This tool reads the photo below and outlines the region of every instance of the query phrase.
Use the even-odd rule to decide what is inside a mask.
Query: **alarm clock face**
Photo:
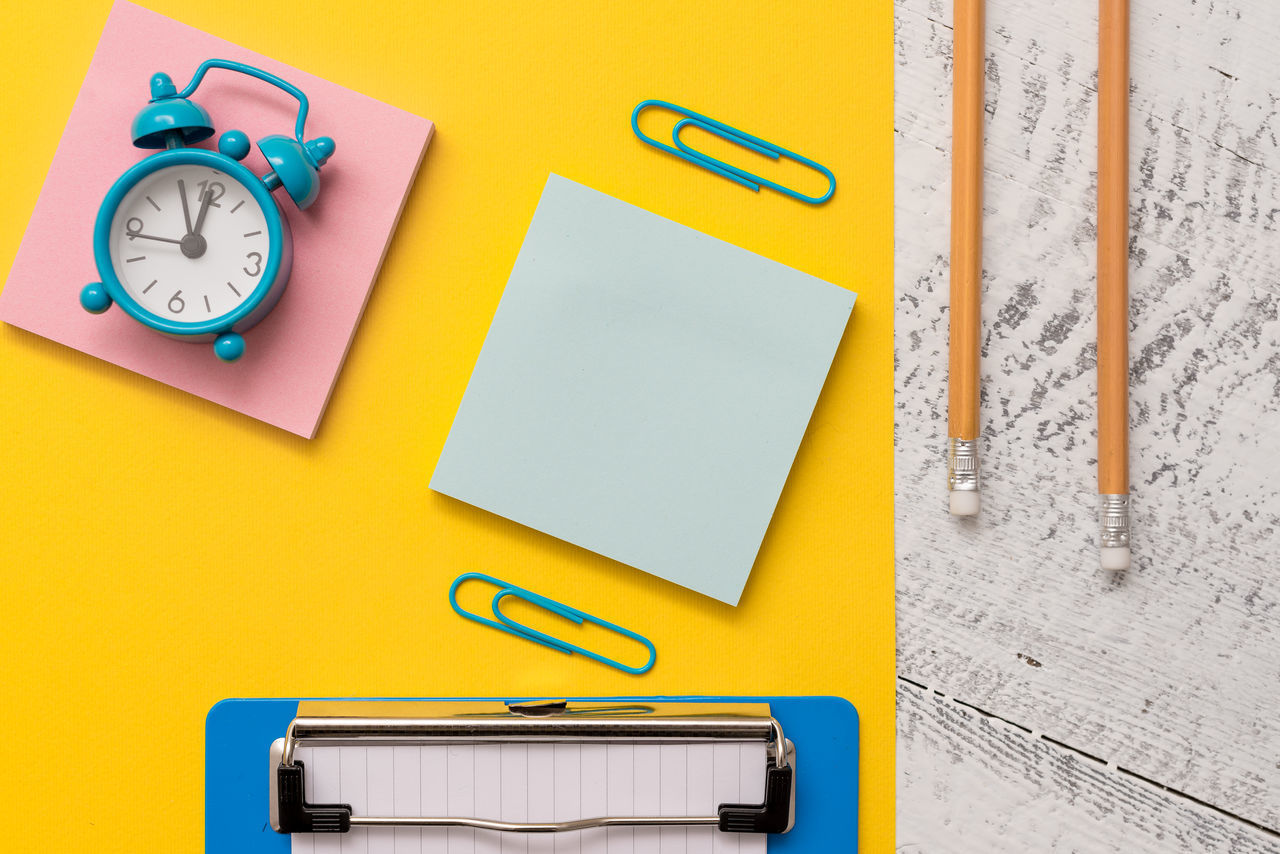
[[[126,191],[113,216],[107,238],[113,269],[123,289],[142,309],[174,323],[202,324],[233,312],[249,300],[258,288],[274,247],[270,243],[267,215],[251,191],[227,174],[197,163],[165,166],[148,173]]]

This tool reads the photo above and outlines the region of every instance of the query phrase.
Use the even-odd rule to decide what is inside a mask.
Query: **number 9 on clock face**
[[[124,291],[147,313],[178,323],[203,324],[234,313],[255,295],[272,251],[267,219],[279,213],[265,211],[253,193],[229,174],[199,164],[171,165],[152,171],[127,190],[116,209],[109,228],[109,248],[113,269]]]

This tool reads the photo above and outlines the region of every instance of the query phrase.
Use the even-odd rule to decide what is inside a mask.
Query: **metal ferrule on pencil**
[[[1130,544],[1130,498],[1128,494],[1101,494],[1100,498],[1101,504],[1101,548],[1128,548]]]
[[[979,491],[978,456],[978,439],[968,440],[949,436],[948,441],[948,491]]]

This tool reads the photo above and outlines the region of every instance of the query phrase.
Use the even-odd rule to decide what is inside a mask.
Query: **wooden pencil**
[[[950,512],[955,515],[976,515],[980,506],[978,468],[979,412],[980,306],[982,275],[982,189],[984,104],[984,0],[955,0],[953,22],[953,106],[950,271],[950,336],[948,422],[948,483]]]
[[[1101,509],[1100,563],[1104,569],[1126,570],[1130,563],[1130,523],[1128,445],[1128,218],[1129,0],[1099,0],[1097,266],[1098,487]]]

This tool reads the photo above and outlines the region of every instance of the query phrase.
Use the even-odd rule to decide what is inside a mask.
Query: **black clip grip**
[[[771,764],[767,769],[765,798],[763,804],[725,804],[718,807],[719,830],[726,832],[755,833],[786,833],[792,824],[791,808],[792,804],[793,770],[791,766],[780,767]]]
[[[311,805],[306,802],[305,797],[303,763],[295,760],[292,766],[279,765],[277,769],[277,809],[278,831],[283,834],[298,833],[344,833],[350,830],[351,806],[344,804]]]

